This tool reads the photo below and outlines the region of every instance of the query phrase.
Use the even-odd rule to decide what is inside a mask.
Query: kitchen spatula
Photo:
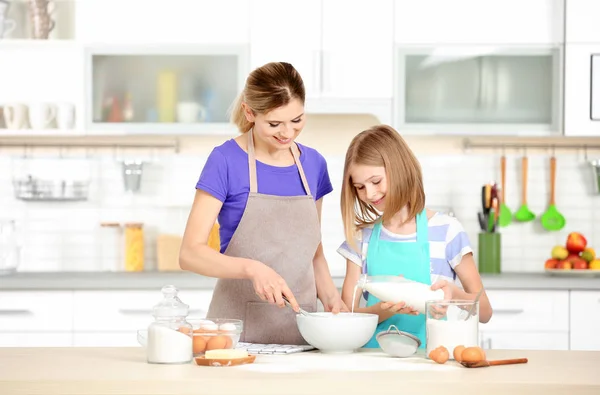
[[[503,155],[501,158],[501,195],[500,208],[499,219],[498,224],[502,227],[508,226],[512,220],[512,214],[508,206],[505,204],[506,200],[506,157]]]

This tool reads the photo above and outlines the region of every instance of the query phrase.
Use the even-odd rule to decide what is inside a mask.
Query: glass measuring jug
[[[454,348],[460,345],[467,347],[471,347],[478,346],[479,303],[480,302],[471,300],[444,300],[440,301],[428,301],[426,304],[426,350],[427,356],[433,350],[440,346],[445,347],[448,351],[452,360]]]

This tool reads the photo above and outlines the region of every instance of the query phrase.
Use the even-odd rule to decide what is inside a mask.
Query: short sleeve
[[[359,251],[355,250],[346,240],[338,247],[337,252],[346,259],[362,267],[363,263],[366,258],[367,247],[368,243],[363,243],[364,234],[364,230],[361,230],[357,236],[354,242],[357,247]]]
[[[446,258],[453,270],[461,262],[463,257],[469,253],[473,252],[468,236],[460,222],[456,219],[454,217],[449,224],[446,239]]]
[[[224,202],[227,196],[228,186],[228,165],[225,157],[216,147],[209,155],[196,185],[196,189],[202,190],[210,194],[222,202]]]
[[[328,167],[325,158],[321,155],[319,155],[319,173],[320,171],[319,179],[317,187],[317,192],[314,200],[318,200],[333,191],[332,185],[328,171]]]

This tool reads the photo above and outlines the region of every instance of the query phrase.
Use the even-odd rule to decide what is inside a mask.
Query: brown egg
[[[486,356],[484,351],[479,347],[469,347],[464,349],[461,355],[462,361],[463,362],[475,363],[478,362],[485,360]]]
[[[222,349],[226,349],[231,347],[232,345],[232,341],[230,337],[229,336],[221,335],[217,335],[219,336],[215,336],[211,337],[206,346],[206,350]]]
[[[193,353],[195,354],[199,354],[205,351],[207,347],[207,343],[203,336],[200,336],[197,335],[193,336]]]
[[[190,328],[186,327],[182,327],[178,328],[178,331],[186,334],[190,334],[191,331]]]
[[[442,364],[446,363],[449,358],[449,353],[448,351],[445,347],[441,346],[431,351],[429,355],[430,359],[431,359],[437,363]]]
[[[460,362],[462,361],[462,353],[465,349],[466,348],[462,345],[456,346],[453,352],[453,356],[455,361]]]

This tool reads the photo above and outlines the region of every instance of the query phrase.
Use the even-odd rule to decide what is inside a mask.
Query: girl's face
[[[297,99],[293,99],[290,103],[264,114],[254,114],[244,104],[245,114],[249,122],[254,122],[254,135],[257,140],[266,145],[268,150],[288,150],[305,125],[304,107],[301,101]]]
[[[370,166],[358,164],[353,164],[349,170],[352,184],[355,188],[359,199],[366,204],[375,207],[378,211],[383,212],[385,207],[385,197],[387,190],[387,181],[384,167]]]

